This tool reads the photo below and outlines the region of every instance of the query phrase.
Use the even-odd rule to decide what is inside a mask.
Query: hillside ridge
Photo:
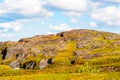
[[[93,66],[97,68],[94,68],[100,71],[120,71],[119,63],[120,59],[120,35],[115,33],[106,32],[91,30],[81,29],[77,29],[79,30],[73,30],[64,32],[56,33],[58,34],[44,35],[38,35],[33,37],[27,38],[23,38],[21,39],[17,42],[9,42],[11,41],[5,42],[0,42],[0,52],[1,62],[0,64],[5,65],[9,65],[11,68],[16,69],[21,69],[19,68],[28,69],[38,69],[42,70],[51,69],[55,69],[54,70],[61,67],[67,67],[68,72],[72,66],[75,70],[79,68],[77,67],[84,66],[91,66],[93,70]]]

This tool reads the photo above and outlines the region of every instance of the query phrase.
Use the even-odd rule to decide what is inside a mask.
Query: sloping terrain
[[[17,42],[1,42],[0,45],[0,58],[1,56],[0,63],[2,65],[8,65],[13,69],[39,70],[44,73],[48,72],[55,73],[65,72],[70,73],[92,72],[120,72],[120,35],[118,34],[105,32],[90,30],[80,29],[78,30],[73,30],[59,33],[55,35],[39,35],[29,38],[25,38],[21,39]],[[1,75],[5,75],[3,72]]]

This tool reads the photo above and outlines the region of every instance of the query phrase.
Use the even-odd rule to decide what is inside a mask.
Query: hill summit
[[[81,72],[86,70],[82,67],[89,69],[91,71],[95,71],[93,70],[100,71],[120,71],[120,46],[120,35],[118,34],[106,32],[92,30],[78,29],[79,30],[74,30],[58,33],[54,35],[55,34],[47,35],[38,35],[33,37],[20,39],[18,42],[0,42],[0,55],[1,59],[0,64],[7,65],[14,69],[21,69],[19,68],[28,69],[42,69],[40,70],[46,69],[55,70],[53,71],[60,72],[66,70],[70,72],[79,71],[77,72]]]

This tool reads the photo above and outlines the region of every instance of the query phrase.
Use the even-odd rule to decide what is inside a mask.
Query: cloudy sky
[[[55,33],[63,31],[66,31],[74,29],[90,29],[118,33],[120,34],[120,0],[0,0],[0,41],[6,41],[10,40],[15,41],[19,40],[20,38],[29,37],[37,35],[42,35]]]

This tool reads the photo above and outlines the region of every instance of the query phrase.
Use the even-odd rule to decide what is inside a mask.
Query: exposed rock
[[[77,48],[85,48],[86,46],[86,44],[78,43],[77,44]]]
[[[95,49],[99,48],[104,47],[104,45],[108,44],[107,43],[102,41],[97,40],[99,41],[95,40],[93,43],[93,40],[85,40],[87,41],[83,41],[79,42],[76,44],[77,48],[82,49],[82,48],[89,49]]]
[[[2,51],[0,49],[0,54],[2,54]]]
[[[0,42],[0,52],[2,55],[2,57],[3,61],[8,60],[9,63],[10,61],[10,66],[13,68],[19,68],[19,64],[24,63],[24,68],[23,66],[22,68],[29,69],[34,69],[36,66],[40,68],[41,69],[46,68],[48,64],[54,64],[53,58],[49,58],[48,60],[48,57],[54,57],[58,56],[61,59],[68,60],[68,63],[75,64],[75,62],[80,61],[77,59],[90,59],[94,58],[101,57],[104,55],[110,54],[113,55],[113,51],[115,53],[119,53],[120,45],[120,35],[106,32],[97,31],[91,30],[80,29],[78,30],[73,30],[59,33],[55,35],[38,35],[33,37],[20,39],[18,42]],[[38,58],[38,60],[42,58],[42,59],[39,63],[39,65],[36,64],[38,63],[34,60],[37,58]],[[72,50],[72,45],[74,45],[70,42],[74,42],[75,44],[75,49],[73,48]],[[33,59],[31,62],[29,58],[31,58]],[[109,50],[109,49],[114,49],[110,51]],[[103,51],[99,52],[97,52],[101,50]],[[18,61],[13,61],[15,59]],[[71,45],[69,48],[69,44]],[[91,54],[92,52],[93,50],[93,54]],[[85,63],[83,62],[81,61],[81,63]],[[69,53],[69,51],[70,52],[70,56]],[[63,58],[60,57],[63,56]],[[60,54],[63,53],[65,54]],[[103,54],[98,54],[101,53]],[[61,62],[60,65],[62,62],[61,60]],[[104,50],[105,48],[105,52]],[[67,52],[68,54],[66,54]],[[23,62],[27,62],[25,63]],[[107,52],[109,53],[106,53]],[[104,54],[105,53],[107,54]],[[58,61],[59,63],[59,60]],[[11,62],[12,61],[14,62]]]
[[[29,42],[30,38],[24,38],[22,39],[21,39],[17,42],[25,42],[25,43]]]
[[[82,55],[86,53],[80,50],[78,50],[74,52],[75,56],[80,57],[78,56]]]
[[[1,53],[2,51],[5,47],[5,42],[0,42],[0,49]]]
[[[120,71],[120,67],[116,66],[106,66],[102,67],[100,71],[102,72],[107,71],[113,72],[118,71]]]
[[[41,50],[38,49],[33,47],[32,49],[31,47],[31,53],[32,53],[34,57],[38,55],[40,52],[41,54]]]
[[[5,60],[7,53],[7,46],[6,48],[2,50],[2,60]]]
[[[53,64],[53,58],[48,58],[50,59],[42,59],[39,64],[39,68],[42,69],[46,68],[48,64]]]
[[[9,66],[13,69],[19,69],[20,67],[20,63],[18,61],[14,61],[10,63]]]
[[[60,32],[62,33],[58,33],[57,36],[64,37],[65,33],[64,35],[65,32]]]
[[[20,47],[15,46],[11,46],[7,48],[7,54],[5,59],[8,60],[6,59],[11,59],[15,53],[16,54],[21,53],[22,49],[18,48]]]
[[[91,59],[97,57],[101,57],[103,55],[99,54],[88,54],[84,56],[83,59]]]
[[[42,59],[39,64],[39,68],[42,69],[47,67],[47,60],[43,59]]]
[[[116,42],[115,40],[112,44],[112,47],[120,47],[120,41],[118,39]]]
[[[31,61],[24,63],[23,66],[24,69],[34,69],[36,65],[36,62],[34,61]]]
[[[18,53],[17,55],[16,53],[16,58],[18,58],[22,57],[22,53]]]
[[[107,36],[105,36],[105,39],[113,40],[118,39],[120,39],[120,35],[112,33],[108,34],[106,32]]]
[[[54,45],[45,46],[44,45],[40,51],[41,54],[42,52],[44,56],[53,56],[57,55],[57,50],[58,50],[60,46],[59,47],[53,44]]]

